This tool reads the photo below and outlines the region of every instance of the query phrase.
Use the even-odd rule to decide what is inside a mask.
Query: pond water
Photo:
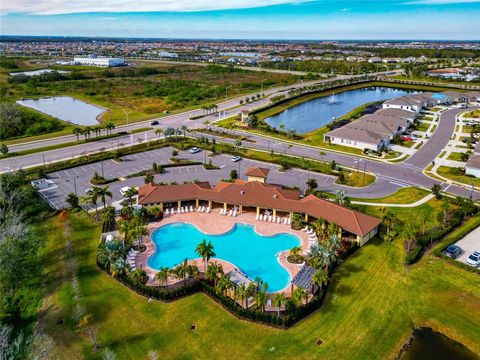
[[[105,109],[68,96],[57,96],[53,97],[36,99],[26,99],[17,101],[18,104],[28,107],[57,118],[74,124],[88,126],[98,125],[97,117],[105,111]]]
[[[332,95],[320,97],[306,101],[265,119],[266,122],[271,126],[279,129],[281,124],[285,124],[285,129],[292,129],[301,134],[309,132],[324,126],[333,120],[343,116],[358,107],[367,103],[395,98],[415,92],[409,90],[381,87],[369,87],[365,88],[341,92]]]
[[[479,360],[480,357],[476,355],[458,343],[439,333],[427,328],[421,328],[414,331],[412,342],[400,358],[403,360],[423,360],[427,359],[444,360],[449,360],[453,359],[458,360]]]

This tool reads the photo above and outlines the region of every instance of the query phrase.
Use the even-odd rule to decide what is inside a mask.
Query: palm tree
[[[209,262],[210,258],[215,256],[216,254],[214,251],[214,247],[210,240],[208,244],[204,238],[201,243],[196,246],[195,252],[203,259],[204,263],[204,272],[205,274],[208,264],[208,260]]]
[[[118,275],[123,274],[125,270],[127,265],[124,259],[122,258],[120,258],[111,264],[110,268],[111,272],[114,277]]]
[[[165,133],[164,129],[160,128],[158,128],[155,130],[155,134],[158,135],[159,139],[163,133],[164,135]]]
[[[278,308],[278,316],[280,316],[280,307],[286,303],[286,296],[282,293],[276,293],[274,296],[273,301],[273,305]]]
[[[208,265],[207,269],[205,273],[205,276],[208,280],[213,282],[215,288],[218,278],[224,274],[223,270],[223,266],[220,263],[214,262],[209,265]]]
[[[437,200],[440,199],[441,195],[441,186],[437,183],[436,183],[432,186],[431,190],[432,192],[435,196]]]
[[[316,232],[320,239],[323,239],[325,228],[326,223],[325,219],[321,218],[317,218],[317,219],[314,224]]]
[[[88,126],[83,129],[83,133],[87,139],[87,136],[89,140],[90,136],[91,131],[92,133],[92,128]]]
[[[115,221],[115,211],[114,207],[110,206],[106,208],[105,207],[102,214],[103,226],[103,230],[104,232],[109,231],[111,230]]]
[[[129,205],[131,209],[133,206],[133,197],[138,194],[138,192],[135,187],[130,187],[129,189],[124,192],[125,196],[127,196],[129,200]]]
[[[262,312],[265,310],[265,306],[267,301],[267,298],[266,291],[268,287],[268,284],[265,282],[263,282],[262,288],[258,290],[256,296],[256,300],[257,306],[259,306]]]
[[[232,283],[225,275],[221,276],[216,286],[217,291],[221,294],[224,295],[226,295],[227,291],[232,287]]]
[[[390,233],[394,224],[396,220],[395,215],[388,209],[384,207],[380,209],[380,211],[382,218],[382,219],[385,224],[387,228],[387,233],[385,238],[390,239]]]
[[[111,122],[107,122],[104,126],[107,131],[107,133],[111,134],[113,129],[115,129],[115,125]]]
[[[289,256],[291,257],[292,261],[297,262],[298,259],[301,251],[301,247],[299,246],[291,248],[289,252]]]
[[[149,234],[148,228],[143,224],[137,223],[135,225],[134,232],[136,239],[137,237],[138,242],[140,245],[143,244],[143,237]]]
[[[123,220],[123,219],[119,221],[119,225],[118,229],[119,233],[124,235],[123,240],[124,238],[124,244],[129,242],[130,238],[130,235],[132,231],[132,222],[128,220]]]
[[[95,210],[95,218],[97,222],[98,220],[98,199],[100,194],[99,193],[99,187],[93,187],[92,189],[88,191],[87,195],[88,195],[87,199],[89,204],[94,206]]]
[[[186,137],[186,133],[187,133],[189,129],[186,125],[182,125],[180,129],[182,131],[184,139]]]
[[[106,197],[110,197],[108,198],[112,199],[112,192],[110,191],[108,186],[104,186],[106,187],[99,187],[97,192],[102,202],[104,210],[106,207]]]
[[[322,270],[318,270],[312,277],[312,281],[318,286],[321,288],[322,287],[327,284],[329,279],[328,277],[328,273],[323,269]]]
[[[168,285],[168,278],[171,273],[171,269],[166,267],[162,267],[158,270],[160,271],[155,275],[157,279],[160,283],[163,282],[165,283],[165,289],[167,289]]]
[[[292,298],[298,305],[302,305],[303,304],[303,300],[308,294],[303,288],[297,287],[292,291]]]
[[[180,280],[182,280],[183,278],[184,286],[185,286],[188,273],[188,260],[186,257],[182,264],[180,264],[175,267],[174,270],[175,277]]]
[[[78,142],[79,140],[79,135],[83,134],[82,133],[82,129],[79,127],[75,127],[72,131],[75,136],[76,134],[77,140]]]

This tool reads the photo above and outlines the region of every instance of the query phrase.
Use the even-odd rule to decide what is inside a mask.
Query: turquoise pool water
[[[258,276],[268,283],[268,292],[280,291],[290,283],[290,276],[286,269],[276,260],[277,253],[300,245],[302,241],[296,236],[291,234],[283,233],[272,236],[263,236],[256,233],[252,225],[237,224],[228,232],[217,235],[204,234],[191,224],[185,223],[173,223],[161,227],[155,230],[152,235],[152,240],[156,247],[156,251],[148,260],[148,266],[154,269],[158,269],[163,266],[173,267],[181,262],[186,258],[190,259],[199,258],[194,249],[204,239],[212,242],[217,258],[228,261],[245,273],[251,280]]]

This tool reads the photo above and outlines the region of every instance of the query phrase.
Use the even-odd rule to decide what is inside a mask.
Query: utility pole
[[[77,196],[77,192],[76,181],[76,177],[75,175],[73,179],[74,181],[74,190],[75,196]]]
[[[43,164],[45,171],[46,169],[45,154],[42,154]]]
[[[366,168],[367,163],[365,160],[364,165],[364,169],[363,176],[362,185],[363,187],[365,182],[365,178]]]

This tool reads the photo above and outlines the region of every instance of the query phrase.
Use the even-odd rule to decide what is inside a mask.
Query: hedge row
[[[447,227],[443,228],[435,228],[431,230],[426,234],[420,236],[416,238],[416,243],[415,247],[412,251],[407,254],[406,259],[406,264],[414,264],[420,259],[423,254],[425,249],[431,244],[440,240],[455,228],[460,225],[463,219],[462,213],[459,209],[453,213],[451,218]]]
[[[320,308],[323,302],[326,291],[326,289],[313,296],[310,302],[305,305],[299,307],[295,307],[292,311],[284,316],[279,316],[275,313],[267,312],[263,312],[256,309],[246,309],[241,306],[231,298],[217,292],[214,287],[204,280],[198,279],[183,286],[169,289],[148,286],[145,284],[133,281],[127,274],[123,274],[114,278],[140,295],[164,302],[170,302],[201,291],[238,318],[244,320],[250,321],[278,328],[285,329],[296,323]],[[97,266],[107,274],[111,274],[102,264],[97,261]]]

